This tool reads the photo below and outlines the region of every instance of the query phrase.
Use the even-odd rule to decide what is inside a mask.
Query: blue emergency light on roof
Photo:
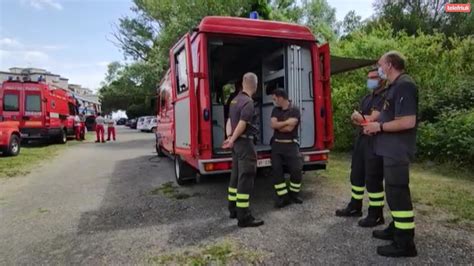
[[[249,18],[252,19],[259,19],[259,16],[257,11],[253,11],[249,13],[251,14],[250,15]]]

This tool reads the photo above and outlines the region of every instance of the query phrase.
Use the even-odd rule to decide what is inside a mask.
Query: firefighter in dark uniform
[[[255,219],[251,214],[249,207],[250,205],[250,193],[254,186],[254,180],[256,175],[257,161],[257,156],[254,141],[256,134],[259,132],[255,126],[254,104],[251,97],[257,91],[258,77],[253,73],[246,73],[243,77],[243,89],[231,102],[230,106],[228,123],[230,123],[231,133],[229,137],[224,141],[223,148],[232,148],[232,170],[228,193],[230,218],[238,218],[238,227],[256,227],[265,224],[262,220]]]
[[[304,201],[298,196],[301,189],[302,173],[302,159],[299,151],[298,132],[298,126],[300,122],[300,112],[298,108],[290,103],[286,91],[279,89],[275,89],[272,93],[273,100],[275,105],[271,115],[271,125],[274,130],[271,146],[272,148],[271,156],[272,164],[272,173],[274,180],[274,186],[277,196],[275,207],[280,208],[286,206],[292,202],[300,204]],[[284,178],[284,164],[288,169],[290,176],[289,188]]]
[[[362,227],[373,227],[384,223],[383,211],[384,203],[383,178],[383,162],[382,157],[375,154],[373,148],[373,137],[368,135],[364,135],[362,129],[362,125],[368,122],[375,121],[380,114],[385,99],[384,95],[386,91],[385,86],[385,82],[379,77],[377,68],[369,70],[367,84],[367,88],[372,91],[361,100],[359,111],[354,111],[351,117],[353,123],[358,126],[352,157],[350,180],[352,187],[351,199],[346,208],[342,209],[336,210],[336,216],[347,217],[358,217],[362,216],[362,203],[365,187],[368,193],[369,201],[368,216],[357,223]]]
[[[416,146],[417,111],[418,107],[418,93],[416,85],[409,75],[405,74],[405,60],[400,53],[393,51],[385,54],[378,60],[379,70],[379,75],[390,82],[383,108],[377,122],[373,122],[364,126],[364,134],[375,135],[374,146],[375,153],[383,157],[383,166],[386,196],[393,220],[385,230],[377,230],[373,231],[373,237],[386,240],[393,240],[392,244],[378,247],[377,252],[381,256],[400,257],[412,257],[418,255],[414,242],[414,215],[409,186],[409,162],[413,158]]]

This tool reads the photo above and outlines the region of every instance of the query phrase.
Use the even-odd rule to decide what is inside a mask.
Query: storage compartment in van
[[[216,155],[230,153],[220,148],[225,138],[225,124],[228,117],[228,109],[229,99],[235,96],[235,90],[241,86],[243,75],[247,72],[254,72],[259,78],[257,94],[253,96],[259,131],[256,141],[258,151],[270,150],[270,142],[273,132],[271,125],[271,113],[274,108],[271,93],[273,89],[280,88],[286,90],[292,103],[300,108],[301,116],[301,122],[299,128],[300,148],[308,148],[313,146],[315,133],[314,120],[314,100],[312,80],[312,69],[310,49],[303,44],[296,44],[265,38],[247,38],[211,37],[208,44],[209,68],[209,77],[212,108],[211,112],[212,118],[212,130],[213,150]]]

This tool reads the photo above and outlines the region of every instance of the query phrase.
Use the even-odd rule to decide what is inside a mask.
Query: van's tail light
[[[326,154],[309,154],[311,155],[306,155],[304,156],[304,160],[305,162],[320,161],[326,161],[328,159],[328,155]]]
[[[218,162],[214,163],[205,163],[204,166],[205,171],[210,172],[212,171],[227,170],[231,169],[232,163],[230,162]]]
[[[50,115],[48,112],[45,118],[45,126],[50,126]]]

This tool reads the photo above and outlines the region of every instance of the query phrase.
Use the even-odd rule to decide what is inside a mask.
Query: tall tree
[[[474,17],[473,12],[469,13],[445,13],[445,5],[449,3],[449,0],[376,0],[374,7],[377,17],[382,20],[389,23],[396,32],[403,30],[410,35],[415,35],[419,32],[431,34],[436,31],[440,31],[450,36],[455,34],[459,36],[466,36],[474,34]],[[458,1],[468,3],[468,0]]]
[[[302,4],[303,12],[303,20],[302,22],[311,28],[313,32],[318,38],[318,40],[322,42],[335,40],[336,36],[336,16],[335,14],[336,10],[330,6],[326,0],[303,0]]]
[[[340,34],[342,35],[346,35],[359,29],[362,27],[362,17],[356,14],[354,10],[350,10],[345,16],[341,24]]]

